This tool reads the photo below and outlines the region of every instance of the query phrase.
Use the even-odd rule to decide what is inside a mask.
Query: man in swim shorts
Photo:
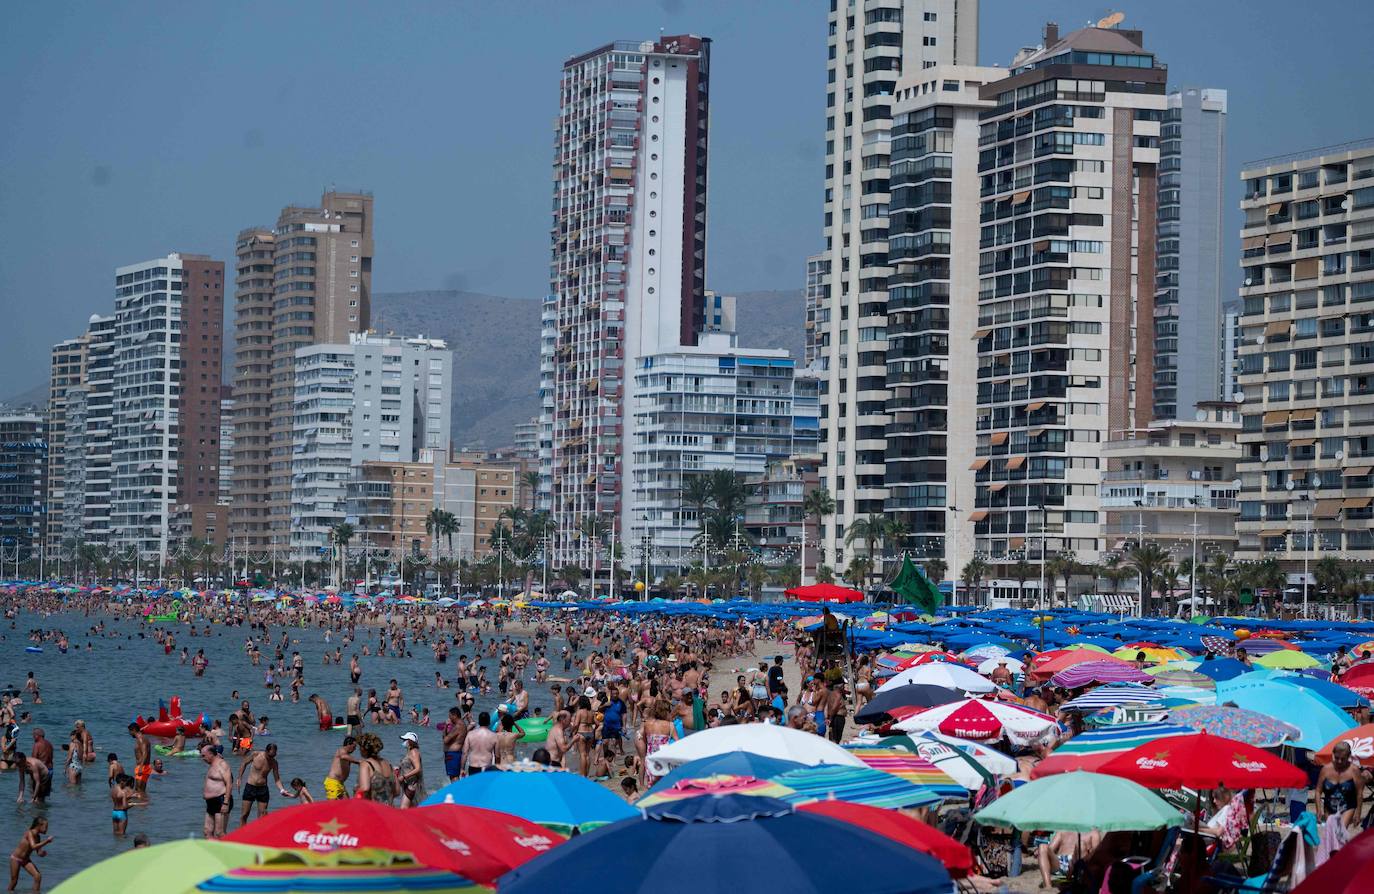
[[[134,723],[129,723],[128,728],[130,735],[134,740],[135,746],[134,763],[135,771],[133,775],[136,795],[145,796],[147,783],[151,776],[151,747],[144,735]]]
[[[450,781],[454,781],[460,777],[462,769],[463,746],[468,730],[462,719],[460,710],[456,707],[450,707],[448,714],[448,722],[443,732],[443,748],[445,771]]]
[[[332,759],[330,769],[324,780],[324,788],[326,799],[335,800],[348,798],[346,783],[351,769],[350,765],[362,763],[359,759],[352,756],[356,748],[356,739],[352,736],[346,736],[340,748],[336,750]]]
[[[232,807],[232,800],[230,796],[233,786],[232,772],[227,762],[222,758],[219,747],[206,746],[201,749],[201,758],[207,765],[207,771],[203,786],[203,796],[206,807],[206,817],[204,823],[204,838],[215,839],[223,837],[227,829],[228,814]]]
[[[245,758],[240,768],[240,780],[243,801],[241,815],[241,823],[247,823],[254,803],[258,804],[258,818],[267,813],[270,796],[267,784],[269,772],[274,778],[279,792],[285,795],[276,758],[277,752],[277,744],[271,743],[263,750],[250,752]]]

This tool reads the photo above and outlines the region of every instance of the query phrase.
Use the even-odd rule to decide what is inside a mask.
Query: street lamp
[[[952,505],[948,507],[949,511],[954,517],[953,528],[947,531],[947,538],[949,542],[953,579],[951,597],[951,606],[957,606],[958,584],[961,572],[958,563],[958,544],[957,540],[958,530],[957,514],[959,509]]]
[[[1309,494],[1306,489],[1309,485],[1314,489],[1320,485],[1320,478],[1317,473],[1313,473],[1310,477],[1303,482],[1304,492],[1297,497],[1303,504],[1305,513],[1302,586],[1303,598],[1303,618],[1308,617],[1309,597],[1308,576],[1313,534],[1312,523],[1312,502]],[[1290,493],[1300,486],[1298,479],[1290,478],[1287,484],[1287,488]]]

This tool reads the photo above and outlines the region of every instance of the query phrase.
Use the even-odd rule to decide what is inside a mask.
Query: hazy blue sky
[[[525,298],[542,295],[547,281],[552,129],[562,60],[611,40],[690,31],[713,38],[708,286],[731,291],[800,286],[805,256],[820,247],[826,0],[467,2],[190,2],[7,3],[0,41],[0,308],[5,324],[0,353],[0,397],[46,381],[49,345],[80,331],[91,312],[110,312],[112,268],[179,249],[231,259],[234,236],[243,226],[272,223],[282,204],[314,202],[327,185],[368,188],[376,194],[376,291],[454,287]],[[1126,7],[1126,25],[1145,29],[1147,45],[1170,66],[1171,82],[1230,90],[1228,209],[1236,204],[1238,165],[1245,160],[1373,135],[1374,4],[1366,0],[1151,0]],[[981,63],[1005,65],[1018,46],[1036,43],[1046,18],[1070,31],[1115,9],[1092,1],[982,0]]]

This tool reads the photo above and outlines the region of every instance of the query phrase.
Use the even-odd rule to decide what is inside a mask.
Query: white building
[[[332,528],[348,520],[348,485],[364,461],[417,462],[425,450],[442,455],[448,450],[452,380],[452,354],[442,340],[353,334],[348,345],[314,345],[296,350],[292,439],[291,537],[290,549],[293,560],[313,559],[329,549]]]
[[[886,375],[888,276],[889,157],[892,135],[892,103],[899,77],[912,77],[938,64],[977,64],[978,0],[869,0],[862,4],[831,2],[828,23],[824,228],[829,294],[815,331],[822,369],[821,418],[822,485],[834,495],[837,510],[821,527],[827,565],[843,567],[844,528],[856,518],[884,511],[886,499]]]

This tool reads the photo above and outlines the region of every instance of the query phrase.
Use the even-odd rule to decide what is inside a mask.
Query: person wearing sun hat
[[[422,756],[417,735],[413,732],[406,732],[400,735],[405,752],[396,770],[398,783],[401,791],[401,808],[417,807],[424,796]]]

